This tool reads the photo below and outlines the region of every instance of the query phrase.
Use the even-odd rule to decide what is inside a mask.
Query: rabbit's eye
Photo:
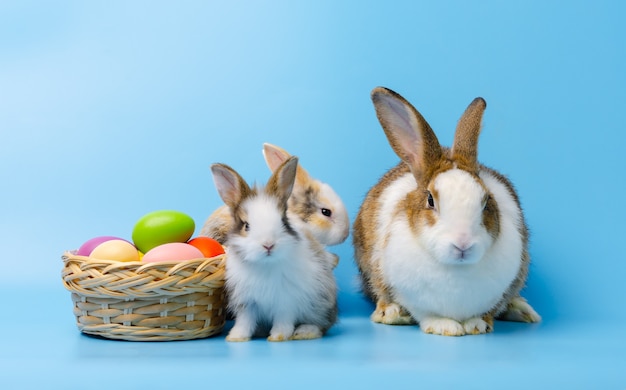
[[[332,211],[331,210],[326,208],[322,208],[321,211],[322,214],[327,217],[331,217],[332,213]]]
[[[245,231],[249,231],[250,228],[249,223],[244,221],[243,224],[244,229]]]
[[[483,202],[483,210],[485,210],[489,207],[489,203],[491,199],[491,196],[488,194],[487,194],[484,199]]]
[[[435,205],[434,204],[434,200],[432,195],[429,191],[427,199],[428,207],[432,209],[434,209]]]

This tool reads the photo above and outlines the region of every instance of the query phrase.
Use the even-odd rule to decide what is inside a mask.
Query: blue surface
[[[6,1],[0,3],[0,202],[3,257],[0,289],[3,299],[0,327],[0,386],[4,388],[136,388],[146,385],[171,388],[227,386],[231,388],[367,388],[418,387],[587,388],[626,389],[626,305],[625,301],[626,259],[623,248],[626,184],[624,109],[626,101],[625,3],[618,1],[572,2],[369,2],[185,2],[64,2]],[[376,120],[368,92],[380,84],[402,93],[428,120],[443,144],[449,144],[458,117],[473,97],[482,96],[488,103],[480,145],[480,160],[508,175],[518,188],[531,230],[532,268],[524,294],[545,320],[539,325],[496,323],[494,334],[449,338],[422,334],[417,328],[376,325],[367,320],[372,308],[358,293],[350,240],[332,249],[342,257],[336,273],[340,288],[341,321],[321,340],[273,344],[260,339],[244,344],[225,343],[223,336],[203,340],[165,343],[116,342],[82,336],[75,327],[69,294],[60,284],[61,253],[98,234],[129,237],[135,220],[151,210],[170,208],[189,213],[199,225],[220,202],[207,169],[212,162],[227,162],[249,180],[264,182],[269,175],[260,154],[262,142],[274,143],[297,155],[312,175],[330,183],[344,200],[353,219],[366,190],[397,160]]]

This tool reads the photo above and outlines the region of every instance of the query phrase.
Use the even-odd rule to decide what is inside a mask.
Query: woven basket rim
[[[67,250],[63,252],[62,259],[65,260],[70,258],[79,259],[86,262],[91,262],[95,263],[97,262],[108,263],[114,265],[118,265],[123,264],[144,266],[153,265],[161,265],[172,266],[178,264],[197,261],[200,260],[213,259],[226,256],[225,253],[208,258],[204,257],[200,258],[185,260],[162,261],[158,262],[131,261],[127,262],[115,260],[105,259],[97,259],[77,254],[78,250]]]
[[[95,259],[84,256],[76,255],[75,251],[66,251],[62,256],[63,264],[62,279],[65,288],[70,291],[82,295],[93,297],[108,297],[133,299],[138,298],[152,298],[160,296],[169,296],[182,295],[195,291],[205,291],[222,287],[224,283],[224,264],[226,255],[223,254],[209,258],[202,258],[178,261],[146,263],[139,261],[129,262]],[[131,294],[126,291],[117,291],[125,286],[130,288]],[[107,288],[112,286],[116,286],[111,290]]]

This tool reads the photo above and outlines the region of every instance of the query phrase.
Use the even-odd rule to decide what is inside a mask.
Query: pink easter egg
[[[198,248],[186,243],[174,242],[176,243],[168,243],[157,246],[145,253],[142,259],[143,262],[156,262],[177,261],[181,261],[201,258],[205,258],[203,254]]]

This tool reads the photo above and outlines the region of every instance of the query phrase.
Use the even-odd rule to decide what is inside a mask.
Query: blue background
[[[365,388],[395,387],[626,388],[626,334],[624,224],[626,191],[624,145],[626,3],[618,1],[475,1],[371,1],[175,2],[141,1],[42,2],[0,1],[0,220],[2,249],[0,347],[0,384],[20,388],[135,388],[142,385],[173,388],[227,386],[231,388],[336,387]],[[508,175],[518,188],[531,231],[532,268],[524,294],[545,320],[537,325],[496,322],[494,334],[453,338],[424,335],[415,327],[395,327],[373,324],[367,319],[373,307],[359,294],[350,240],[331,249],[342,257],[336,274],[340,288],[341,321],[321,340],[275,344],[260,340],[240,344],[226,343],[223,337],[172,343],[136,343],[101,340],[80,335],[74,323],[69,293],[61,286],[62,253],[97,235],[130,236],[135,220],[153,209],[176,209],[192,215],[198,226],[221,203],[210,177],[209,164],[224,161],[250,181],[265,182],[269,174],[261,155],[262,142],[272,142],[297,155],[312,175],[330,183],[342,197],[353,219],[368,188],[397,161],[376,119],[368,93],[379,84],[395,90],[411,101],[430,123],[444,145],[450,144],[457,119],[473,97],[483,96],[488,103],[480,145],[480,160]]]

